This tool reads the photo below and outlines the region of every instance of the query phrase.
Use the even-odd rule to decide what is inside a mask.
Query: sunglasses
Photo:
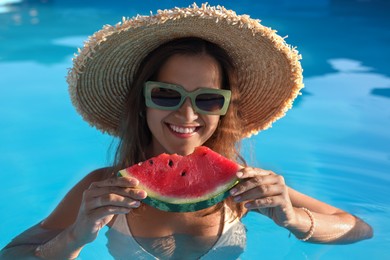
[[[181,107],[187,97],[189,97],[191,101],[193,109],[199,113],[209,115],[225,115],[229,106],[231,95],[231,91],[229,90],[208,88],[199,88],[192,92],[188,92],[182,87],[178,85],[163,83],[162,82],[146,81],[144,88],[144,94],[147,107],[163,110],[176,110]]]

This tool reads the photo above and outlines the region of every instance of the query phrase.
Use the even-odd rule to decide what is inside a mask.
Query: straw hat
[[[212,7],[205,4],[199,7],[195,4],[187,8],[175,8],[168,10],[159,10],[156,14],[148,16],[139,16],[129,19],[125,19],[114,26],[107,25],[90,37],[73,61],[73,66],[69,71],[67,79],[72,101],[77,110],[87,122],[104,132],[114,135],[118,135],[119,122],[122,109],[128,90],[131,86],[136,71],[140,63],[147,54],[163,43],[182,37],[199,37],[214,43],[226,50],[234,62],[238,73],[238,85],[240,96],[238,107],[243,120],[243,129],[242,136],[247,137],[271,126],[273,122],[284,116],[286,111],[290,109],[294,100],[303,86],[302,79],[302,69],[299,61],[301,57],[296,50],[285,43],[284,39],[273,30],[260,24],[259,20],[252,19],[247,15],[238,15],[233,11],[220,6]]]

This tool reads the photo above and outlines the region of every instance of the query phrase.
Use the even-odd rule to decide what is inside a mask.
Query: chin
[[[190,154],[194,152],[192,151],[194,151],[195,147],[191,148],[192,149],[188,148],[183,148],[175,149],[174,153],[179,154],[177,155],[185,156]]]
[[[191,145],[185,145],[173,147],[168,147],[171,148],[166,150],[171,153],[175,153],[182,156],[185,156],[190,154],[193,153],[196,147],[201,146],[201,144],[196,144],[198,145],[189,146]]]

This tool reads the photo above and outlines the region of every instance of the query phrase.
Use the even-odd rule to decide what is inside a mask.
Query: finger
[[[269,197],[261,198],[245,203],[245,207],[248,209],[271,208],[270,207],[284,206],[283,205],[285,204],[282,196],[271,196]]]
[[[248,167],[246,167],[237,172],[237,176],[241,179],[250,178],[261,175],[272,175],[276,174],[271,171],[258,168]]]
[[[148,196],[147,195],[146,191],[140,189],[132,188],[126,188],[114,186],[107,186],[109,187],[105,187],[90,189],[89,192],[89,197],[94,198],[110,194],[115,194],[120,195],[124,197],[128,197],[133,199],[137,199],[139,200],[144,199]]]
[[[274,184],[284,185],[284,180],[282,176],[273,174],[274,175],[258,175],[242,181],[235,186],[230,192],[230,194],[235,196],[255,188],[258,187],[267,188],[264,186],[269,185],[276,185]]]
[[[252,200],[269,197],[281,195],[285,192],[285,186],[283,185],[259,185],[261,186],[256,186],[256,187],[238,195],[234,196],[234,201],[239,202],[247,201]]]
[[[146,198],[147,195],[145,191],[141,190],[133,189],[126,189],[118,187],[106,187],[102,188],[89,189],[83,192],[83,204],[86,211],[90,211],[103,206],[112,205],[122,206],[126,207],[130,207],[137,206],[134,202]],[[125,192],[131,190],[129,194]]]
[[[103,196],[98,197],[91,201],[86,205],[88,210],[92,211],[98,208],[104,207],[108,207],[113,206],[127,208],[129,209],[139,207],[141,201],[121,196],[114,194],[108,194]]]
[[[136,178],[128,177],[116,177],[114,178],[109,178],[105,180],[97,182],[93,182],[90,186],[90,188],[97,188],[113,186],[126,187],[136,187],[139,183],[139,182]]]
[[[90,211],[89,216],[92,218],[97,220],[100,219],[104,218],[111,215],[120,214],[126,214],[130,212],[131,210],[131,208],[127,208],[115,206],[108,206],[104,207],[101,207]]]

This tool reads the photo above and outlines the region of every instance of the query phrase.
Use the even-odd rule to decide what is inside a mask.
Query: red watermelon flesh
[[[208,148],[203,146],[196,148],[194,152],[187,156],[182,156],[175,154],[169,155],[165,153],[120,171],[121,176],[131,176],[137,178],[140,183],[139,187],[148,193],[148,197],[163,203],[175,204],[177,205],[204,202],[202,207],[206,207],[216,203],[226,197],[226,195],[222,198],[221,194],[224,193],[238,182],[236,174],[240,166]],[[171,207],[168,211],[194,211],[189,209],[194,209],[194,205],[184,205],[181,207]],[[195,205],[197,211],[200,205]],[[207,200],[213,199],[212,202]],[[165,208],[165,204],[161,207]],[[219,196],[219,199],[214,199]]]

